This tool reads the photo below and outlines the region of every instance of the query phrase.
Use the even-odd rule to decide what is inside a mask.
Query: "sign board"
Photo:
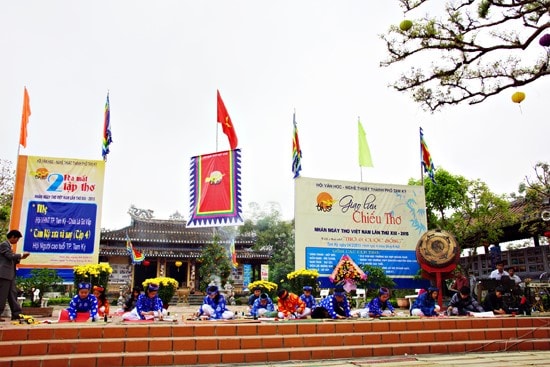
[[[414,186],[352,182],[300,177],[295,180],[295,218],[296,268],[318,269],[321,278],[329,276],[342,256],[347,254],[360,266],[366,264],[383,268],[386,274],[393,278],[411,278],[416,275],[419,269],[415,253],[416,244],[427,228],[424,188],[420,186]]]

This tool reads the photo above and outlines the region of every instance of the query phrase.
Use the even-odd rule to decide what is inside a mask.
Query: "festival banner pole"
[[[12,202],[10,217],[10,229],[19,229],[20,223],[21,209],[24,191],[24,185],[26,170],[27,160],[26,156],[21,157],[20,154],[21,145],[26,149],[27,141],[27,125],[31,114],[30,103],[30,99],[25,85],[24,90],[24,96],[21,121],[20,134],[20,139],[18,144],[17,157],[14,191]]]

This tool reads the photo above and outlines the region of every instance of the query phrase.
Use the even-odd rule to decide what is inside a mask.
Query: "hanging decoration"
[[[241,195],[241,156],[240,149],[231,150],[192,157],[190,169],[191,176],[190,191],[191,196],[190,205],[191,211],[187,227],[233,226],[245,222],[242,218]]]
[[[518,104],[522,102],[525,98],[525,93],[523,92],[517,91],[519,92],[515,92],[512,96],[512,100],[514,103],[518,103]]]
[[[150,265],[150,261],[149,260],[145,260],[142,262],[144,266],[148,267]]]
[[[520,103],[524,100],[526,95],[524,94],[526,93],[518,91],[512,94],[512,101],[515,103],[517,103],[520,110],[521,113],[522,111]]]
[[[178,273],[180,269],[179,268],[183,265],[182,261],[176,261],[175,264],[175,265],[177,268]]]
[[[544,47],[550,47],[550,34],[544,34],[539,40],[539,44]]]
[[[400,29],[405,32],[409,30],[413,26],[413,22],[409,20],[406,19],[401,22],[399,26]]]

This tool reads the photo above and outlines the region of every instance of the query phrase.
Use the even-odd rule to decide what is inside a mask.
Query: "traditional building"
[[[140,285],[145,279],[166,276],[177,280],[181,288],[197,289],[199,282],[199,269],[200,265],[197,261],[204,246],[213,242],[215,234],[219,238],[217,242],[228,249],[234,237],[238,268],[232,271],[231,279],[235,288],[242,288],[244,280],[254,281],[260,278],[261,264],[267,264],[270,255],[269,251],[258,251],[252,249],[256,239],[252,236],[237,236],[221,227],[195,228],[188,228],[184,219],[178,215],[173,216],[168,220],[153,219],[152,210],[143,210],[131,207],[129,211],[131,222],[129,226],[115,230],[102,230],[100,244],[100,262],[108,262],[114,270],[109,284],[129,287]],[[132,243],[133,247],[145,255],[145,260],[140,264],[133,265],[126,246],[128,240]],[[250,268],[250,274],[243,273]]]

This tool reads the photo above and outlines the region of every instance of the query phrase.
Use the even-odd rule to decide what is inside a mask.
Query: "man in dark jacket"
[[[503,298],[504,288],[501,286],[497,286],[494,292],[489,293],[486,297],[483,303],[483,308],[487,311],[493,311],[493,313],[497,315],[501,315],[509,313],[508,307],[504,302]]]
[[[463,316],[468,315],[472,312],[484,312],[483,307],[470,295],[471,291],[468,286],[464,286],[460,288],[459,293],[455,293],[452,297],[449,304],[447,311],[449,316],[454,315],[458,315]]]
[[[10,230],[7,235],[7,240],[0,244],[0,316],[3,312],[7,301],[11,310],[11,320],[19,320],[19,315],[22,311],[17,299],[17,291],[15,279],[16,269],[16,265],[23,259],[27,258],[31,254],[28,252],[24,252],[21,254],[17,254],[13,252],[12,247],[17,244],[22,235],[18,230]],[[5,320],[0,318],[0,322]]]

